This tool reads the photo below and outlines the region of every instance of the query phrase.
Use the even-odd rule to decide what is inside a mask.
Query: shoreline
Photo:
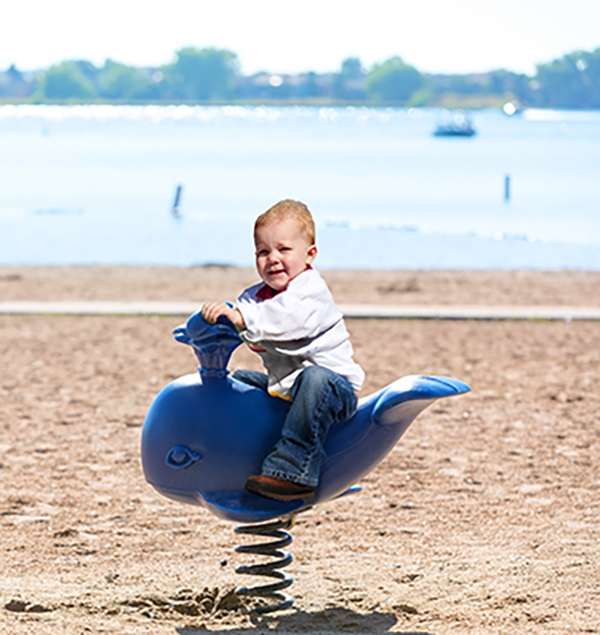
[[[317,263],[322,270],[411,271],[581,271],[600,272],[600,244],[587,242],[580,236],[539,240],[532,236],[503,234],[499,237],[466,231],[456,233],[442,230],[429,231],[403,226],[396,227],[378,224],[363,227],[325,222],[318,230],[321,249]],[[147,255],[133,258],[130,246],[120,241],[115,242],[100,228],[96,242],[87,237],[89,244],[83,249],[76,236],[69,233],[68,224],[49,225],[48,244],[58,243],[49,251],[23,246],[32,236],[13,227],[16,237],[21,236],[21,241],[0,244],[5,259],[0,266],[48,267],[96,267],[103,266],[185,268],[205,267],[246,268],[254,266],[248,240],[251,228],[240,225],[233,228],[210,220],[203,224],[192,214],[184,221],[189,234],[204,232],[200,259],[198,255],[198,245],[189,239],[175,245],[175,225],[167,223],[158,233],[151,233],[145,236],[146,245],[138,244],[132,247]],[[72,210],[58,210],[57,218],[70,215]],[[224,241],[230,250],[228,257],[223,259]],[[67,231],[55,231],[58,225]]]

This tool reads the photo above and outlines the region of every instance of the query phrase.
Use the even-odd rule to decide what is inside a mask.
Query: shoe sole
[[[254,483],[251,481],[246,484],[245,489],[250,492],[264,497],[285,502],[287,501],[302,500],[309,498],[314,497],[315,493],[313,489],[308,489],[305,491],[290,492],[276,487]]]

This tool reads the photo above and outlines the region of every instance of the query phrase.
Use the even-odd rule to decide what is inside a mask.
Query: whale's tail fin
[[[450,396],[462,394],[470,391],[470,387],[462,381],[449,377],[412,375],[396,380],[381,392],[373,409],[372,418],[375,423],[381,425],[391,425],[396,424],[403,420],[407,421],[407,428],[415,417],[437,399]]]

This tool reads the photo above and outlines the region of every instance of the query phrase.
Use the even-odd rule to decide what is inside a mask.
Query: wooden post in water
[[[179,216],[180,212],[179,208],[180,204],[182,189],[183,189],[182,185],[177,185],[177,187],[175,197],[172,208],[172,214],[175,216]]]
[[[509,174],[505,175],[504,184],[504,200],[507,204],[510,200],[510,182],[511,178]]]

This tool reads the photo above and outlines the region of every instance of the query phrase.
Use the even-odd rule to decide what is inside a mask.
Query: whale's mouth
[[[149,484],[160,494],[165,497],[180,503],[196,505],[197,506],[204,506],[204,501],[200,492],[186,489],[161,486],[147,479]]]

